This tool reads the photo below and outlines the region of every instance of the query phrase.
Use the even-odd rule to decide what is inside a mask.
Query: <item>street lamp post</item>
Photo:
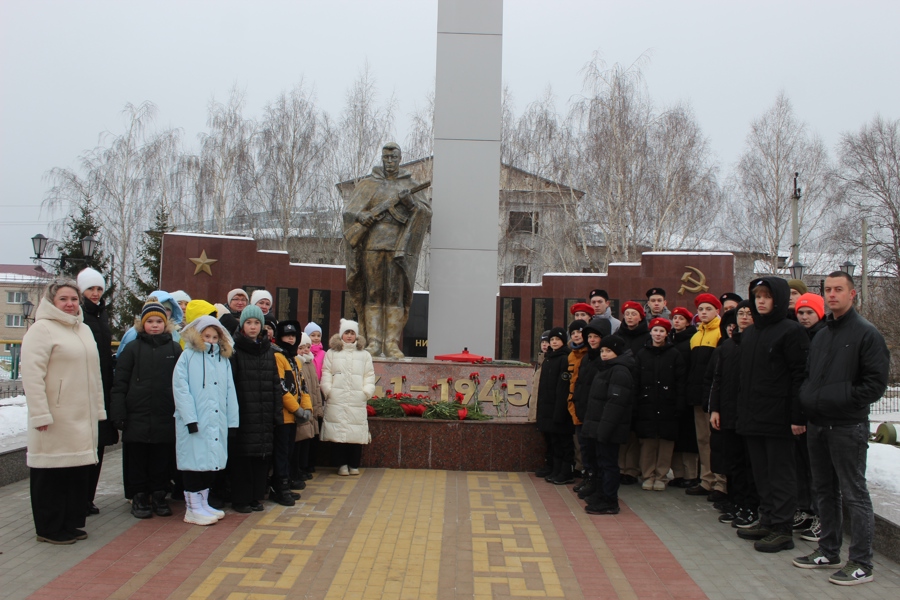
[[[11,354],[11,379],[16,380],[19,378],[20,365],[21,359],[21,344],[13,344],[10,350]],[[29,319],[33,310],[34,306],[31,302],[26,300],[22,305],[22,310],[23,318],[27,332]]]
[[[54,258],[48,258],[44,256],[48,249],[51,240],[42,234],[39,233],[31,238],[35,256],[31,257],[33,261],[48,263],[58,263],[61,267],[66,261],[75,262],[81,262],[90,265],[98,245],[98,240],[91,236],[85,236],[81,241],[81,245],[83,258],[80,258],[64,255]]]

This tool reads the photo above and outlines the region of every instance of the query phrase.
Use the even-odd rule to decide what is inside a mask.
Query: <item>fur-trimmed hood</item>
[[[344,349],[344,343],[341,338],[341,334],[336,333],[329,339],[329,349],[340,351]],[[364,350],[366,346],[366,342],[364,336],[357,336],[356,347],[359,350]]]
[[[220,354],[223,358],[229,358],[233,352],[234,343],[231,336],[218,320],[208,316],[204,316],[197,319],[188,324],[181,332],[181,337],[185,344],[186,348],[202,352],[206,351],[206,344],[203,340],[202,335],[202,331],[210,326],[216,327],[219,331],[219,339],[218,343]]]

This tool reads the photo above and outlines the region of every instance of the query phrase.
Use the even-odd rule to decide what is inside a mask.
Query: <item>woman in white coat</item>
[[[34,323],[24,337],[22,345],[22,374],[28,412],[27,464],[30,468],[30,493],[37,540],[54,544],[70,544],[88,537],[83,529],[86,515],[85,500],[88,496],[90,468],[98,463],[98,421],[106,420],[100,362],[96,343],[89,327],[84,324],[80,303],[80,292],[75,281],[62,279],[51,282],[37,309]]]
[[[326,400],[320,439],[337,443],[335,455],[340,466],[338,472],[341,476],[358,475],[363,445],[372,441],[368,427],[366,404],[375,392],[375,375],[371,355],[365,351],[365,339],[358,334],[358,323],[341,319],[340,334],[332,335],[324,361],[320,389]]]

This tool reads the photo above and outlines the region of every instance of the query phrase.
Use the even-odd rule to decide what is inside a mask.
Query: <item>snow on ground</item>
[[[25,432],[27,423],[27,409],[25,403],[25,396],[22,395],[10,398],[0,399],[0,438],[11,437],[21,433]]]

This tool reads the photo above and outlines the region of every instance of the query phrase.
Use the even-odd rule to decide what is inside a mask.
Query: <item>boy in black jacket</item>
[[[542,363],[538,394],[537,417],[537,427],[543,435],[548,448],[548,456],[552,456],[553,463],[550,473],[543,478],[549,482],[572,474],[574,467],[574,439],[575,425],[568,408],[570,374],[568,370],[568,356],[570,351],[568,347],[566,330],[558,326],[550,330],[549,338],[550,348]],[[539,470],[535,475],[540,476],[543,471]]]

